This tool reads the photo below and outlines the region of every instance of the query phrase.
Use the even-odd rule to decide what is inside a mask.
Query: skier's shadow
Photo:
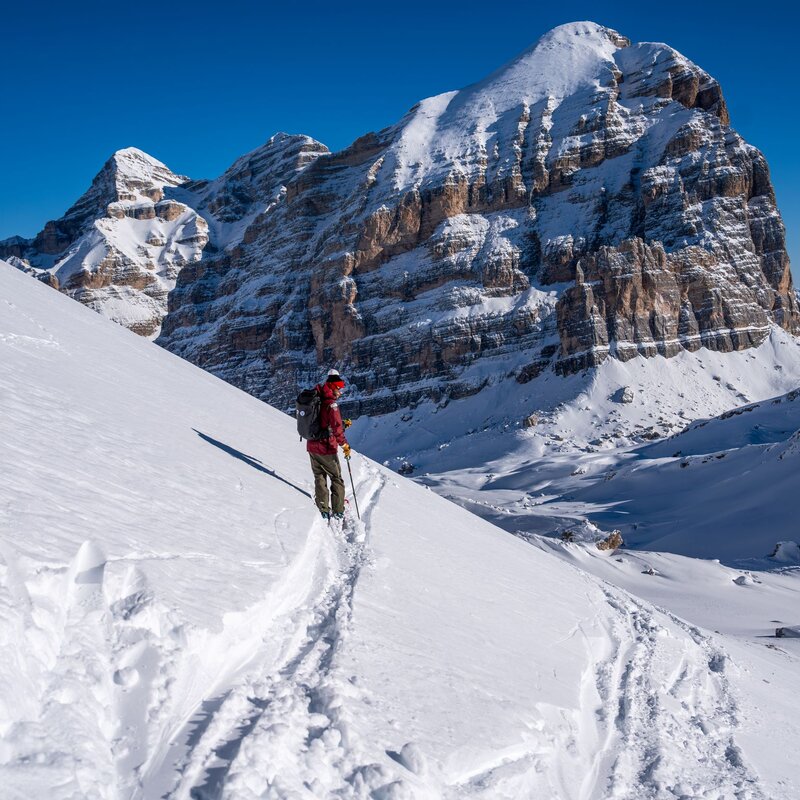
[[[264,466],[262,462],[255,458],[247,455],[193,428],[191,429],[202,439],[220,449],[226,453],[242,461],[253,468],[270,476],[290,486],[302,494],[311,499],[310,493],[297,486],[279,475],[272,470]]]

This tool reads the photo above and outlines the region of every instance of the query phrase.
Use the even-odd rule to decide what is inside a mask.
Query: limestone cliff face
[[[673,355],[684,348],[741,349],[760,343],[773,323],[797,332],[800,320],[784,245],[784,234],[763,156],[731,130],[720,86],[706,73],[665,45],[632,44],[617,33],[588,22],[558,28],[513,62],[477,85],[423,101],[394,127],[364,137],[340,153],[320,155],[288,180],[274,205],[250,225],[237,245],[181,271],[159,342],[251,392],[279,403],[288,403],[298,384],[311,381],[323,365],[336,363],[350,375],[361,412],[378,413],[431,397],[442,401],[481,390],[491,358],[525,382],[551,366],[562,373],[584,369],[610,357]]]
[[[134,147],[117,152],[108,160],[86,193],[58,220],[48,222],[40,233],[31,241],[16,239],[0,243],[0,256],[17,258],[16,265],[117,322],[142,335],[153,336],[158,333],[166,308],[166,300],[181,267],[199,258],[208,238],[206,221],[186,205],[167,197],[167,192],[188,180],[171,172],[166,166]]]
[[[155,168],[123,188],[100,179],[59,223],[51,223],[33,243],[0,242],[0,256],[40,255],[26,263],[44,269],[83,301],[104,290],[123,308],[125,297],[152,293],[146,250],[188,245],[165,266],[159,310],[143,333],[162,327],[158,343],[263,399],[288,406],[300,385],[315,382],[325,366],[337,365],[351,378],[351,401],[361,413],[381,413],[431,398],[440,403],[478,392],[491,380],[529,382],[548,369],[566,375],[614,357],[667,355],[703,347],[729,352],[761,343],[772,325],[800,332],[800,313],[790,274],[782,226],[764,157],[731,129],[722,93],[715,79],[664,44],[632,44],[618,33],[589,22],[557,27],[507,66],[471,87],[423,100],[393,127],[363,137],[336,154],[308,137],[279,134],[213,181],[189,181]],[[109,249],[113,230],[125,223],[138,250]],[[177,228],[172,240],[163,232],[137,233],[158,219]],[[95,240],[104,248],[77,269]],[[107,210],[101,220],[91,215],[100,205]]]

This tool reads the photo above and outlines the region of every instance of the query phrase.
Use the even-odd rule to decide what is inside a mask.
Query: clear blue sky
[[[635,41],[666,41],[720,80],[735,129],[767,155],[785,223],[795,274],[800,274],[800,163],[795,142],[800,125],[797,36],[800,13],[785,3],[694,2],[689,6],[663,2],[483,2],[406,0],[402,3],[243,2],[236,0],[182,3],[20,2],[5,5],[1,82],[4,116],[0,134],[0,237],[35,234],[48,219],[59,217],[86,188],[107,157],[118,148],[136,145],[166,163],[172,170],[196,178],[217,176],[236,158],[280,131],[309,134],[335,151],[365,133],[393,123],[419,99],[473,83],[508,61],[555,25],[586,18],[612,27]]]

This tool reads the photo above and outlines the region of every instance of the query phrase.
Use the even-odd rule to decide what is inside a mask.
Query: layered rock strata
[[[429,398],[440,403],[480,391],[487,381],[513,378],[525,384],[551,368],[565,375],[598,364],[608,357],[667,356],[701,347],[728,351],[760,344],[772,325],[800,331],[800,314],[790,275],[783,230],[764,157],[731,129],[723,94],[716,80],[665,44],[633,44],[616,32],[592,23],[576,23],[555,29],[519,57],[478,84],[422,101],[395,125],[334,153],[308,137],[280,135],[241,159],[216,181],[171,183],[164,198],[194,211],[197,229],[208,228],[206,248],[181,263],[158,343],[254,394],[288,406],[298,386],[316,381],[323,366],[337,365],[350,376],[354,411],[379,414]],[[124,211],[126,219],[150,212],[138,201]]]
[[[588,22],[558,28],[513,62],[476,86],[423,101],[394,127],[364,137],[340,153],[321,155],[289,180],[273,208],[252,223],[238,246],[184,269],[173,292],[160,343],[262,397],[288,404],[297,384],[313,380],[322,364],[336,363],[351,375],[362,412],[377,413],[431,398],[442,401],[480,390],[487,377],[479,364],[488,357],[508,355],[518,381],[527,382],[552,365],[562,374],[595,365],[608,357],[671,356],[684,349],[738,350],[760,343],[773,323],[795,332],[800,321],[784,245],[784,233],[763,156],[731,130],[721,88],[708,74],[665,45],[635,44],[614,32]]]

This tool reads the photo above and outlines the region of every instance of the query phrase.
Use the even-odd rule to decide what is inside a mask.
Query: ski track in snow
[[[314,521],[304,548],[264,598],[249,609],[227,615],[221,632],[185,631],[174,615],[154,598],[142,573],[132,563],[120,599],[109,606],[102,591],[106,558],[94,544],[86,541],[71,564],[40,564],[26,574],[7,547],[0,550],[0,613],[7,624],[0,626],[1,666],[12,682],[5,696],[19,690],[12,680],[23,678],[27,722],[15,724],[14,736],[31,755],[0,771],[8,798],[29,798],[31,788],[58,784],[57,795],[104,799],[294,797],[328,797],[332,786],[341,785],[341,796],[357,796],[362,785],[352,732],[331,667],[350,618],[353,593],[362,567],[368,562],[368,536],[373,506],[386,477],[368,467],[358,486],[364,508],[361,522],[352,514],[344,526]],[[133,552],[108,561],[134,561],[214,558],[205,553]],[[64,743],[60,752],[37,744],[54,738]],[[73,747],[72,742],[92,742],[91,751]],[[287,511],[284,507],[275,516],[276,531]],[[63,774],[74,775],[66,786]],[[46,758],[36,752],[50,749]]]
[[[583,679],[580,709],[575,715],[567,735],[557,740],[545,735],[538,750],[519,746],[502,752],[442,792],[446,798],[533,798],[542,796],[586,800],[766,800],[756,777],[746,764],[734,738],[738,723],[737,707],[726,672],[735,667],[710,636],[663,609],[657,609],[608,583],[602,586],[604,600],[597,610],[608,638],[585,643],[595,656]],[[566,636],[580,635],[578,628]]]
[[[31,750],[57,727],[63,740],[94,741],[91,758],[66,747],[46,764],[31,763],[9,774],[11,797],[22,797],[34,770],[40,783],[49,768],[61,775],[70,759],[77,796],[92,798],[243,800],[254,798],[370,798],[377,783],[397,787],[397,797],[502,798],[538,796],[544,774],[556,796],[571,800],[765,799],[734,740],[738,712],[727,677],[731,662],[710,637],[697,628],[596,578],[605,599],[596,606],[606,637],[585,642],[592,657],[581,686],[581,706],[559,740],[544,729],[540,746],[518,745],[496,753],[455,781],[385,784],[390,773],[374,760],[373,742],[359,742],[358,721],[351,716],[361,687],[335,670],[337,653],[348,636],[353,598],[362,568],[370,563],[371,518],[386,476],[366,466],[358,477],[364,519],[350,518],[342,528],[314,520],[304,548],[265,597],[251,608],[226,616],[221,632],[195,631],[187,634],[154,599],[134,566],[121,600],[107,607],[103,598],[104,555],[86,542],[69,567],[40,569],[26,585],[11,553],[0,551],[6,574],[0,606],[17,607],[17,641],[30,641],[29,656],[7,647],[5,656],[29,660],[24,669],[41,712],[24,733]],[[117,561],[174,558],[170,553],[131,553]],[[584,770],[578,787],[567,765],[570,758]],[[64,586],[70,587],[66,604],[59,602]],[[579,625],[564,638],[583,635]],[[273,524],[278,527],[285,508],[277,512]]]
[[[340,786],[340,796],[357,796],[360,765],[352,759],[357,749],[332,667],[338,647],[347,630],[352,607],[352,597],[362,567],[366,562],[371,511],[385,478],[372,471],[358,485],[365,513],[361,522],[351,517],[343,528],[316,521],[310,534],[313,553],[304,559],[305,598],[257,632],[263,640],[285,641],[275,653],[267,647],[232,679],[222,681],[206,693],[178,734],[173,736],[172,763],[151,764],[133,797],[167,796],[177,798],[319,797],[331,795],[332,786]]]
[[[580,799],[607,798],[618,800],[658,800],[670,798],[703,798],[707,800],[762,800],[765,796],[758,787],[757,779],[745,763],[733,736],[737,726],[737,707],[726,673],[732,667],[729,659],[707,634],[662,609],[658,610],[607,583],[603,590],[609,607],[617,613],[611,617],[603,616],[613,650],[609,656],[598,660],[593,671],[584,677],[589,694],[595,686],[599,697],[594,730],[590,735],[598,739],[594,763],[581,788]]]

